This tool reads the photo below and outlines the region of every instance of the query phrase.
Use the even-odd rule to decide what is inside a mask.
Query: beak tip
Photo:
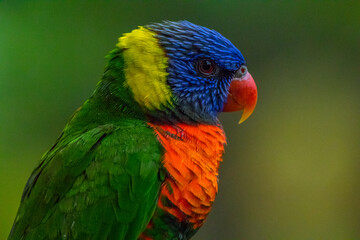
[[[250,112],[250,114],[244,111],[242,114],[242,115],[238,123],[239,124],[243,123],[251,114]]]
[[[246,120],[241,118],[238,123],[239,125],[243,123],[243,122]]]

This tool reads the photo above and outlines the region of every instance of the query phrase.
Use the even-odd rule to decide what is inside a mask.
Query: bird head
[[[205,123],[217,123],[217,113],[244,110],[240,122],[242,122],[248,118],[255,108],[257,97],[257,90],[253,79],[248,71],[244,57],[238,49],[227,39],[217,32],[185,21],[175,22],[166,21],[161,23],[156,23],[141,27],[120,37],[117,46],[123,54],[125,79],[124,86],[130,89],[134,98],[150,121],[161,122],[165,120],[169,122],[182,122],[190,124]]]

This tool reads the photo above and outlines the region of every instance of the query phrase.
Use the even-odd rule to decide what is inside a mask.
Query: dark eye
[[[210,59],[201,59],[197,64],[197,68],[198,72],[206,77],[212,76],[216,73],[217,69],[217,67],[214,61]]]

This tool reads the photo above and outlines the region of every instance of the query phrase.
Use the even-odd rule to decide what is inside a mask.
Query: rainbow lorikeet
[[[240,123],[253,112],[257,98],[257,90],[253,79],[247,70],[244,58],[231,42],[215,31],[185,21],[175,22],[166,21],[141,27],[120,37],[115,49],[108,54],[105,72],[92,96],[75,112],[52,148],[44,154],[39,164],[32,173],[25,187],[17,215],[9,239],[13,240],[72,239],[100,239],[133,240],[190,239],[203,223],[210,210],[218,189],[218,170],[226,141],[222,127],[217,117],[218,112],[244,110]]]

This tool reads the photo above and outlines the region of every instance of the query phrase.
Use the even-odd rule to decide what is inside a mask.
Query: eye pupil
[[[212,65],[210,61],[209,60],[205,60],[203,63],[203,67],[202,65],[203,70],[208,71],[211,69]]]
[[[241,70],[242,73],[246,73],[244,72],[246,71],[244,67],[242,67]]]

